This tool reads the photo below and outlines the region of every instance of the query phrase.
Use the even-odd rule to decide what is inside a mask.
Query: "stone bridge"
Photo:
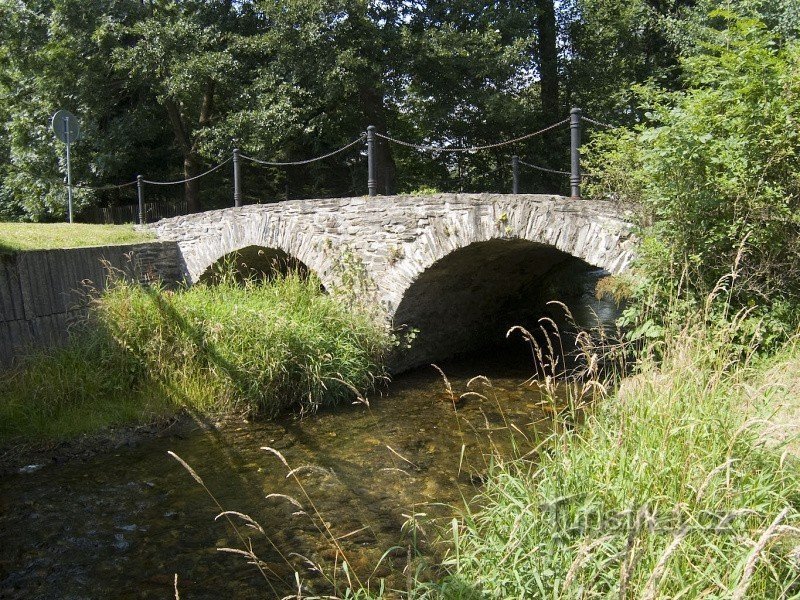
[[[326,289],[333,289],[348,279],[348,271],[360,271],[367,276],[362,292],[378,303],[394,324],[420,331],[413,347],[395,360],[395,371],[451,355],[485,340],[502,338],[510,325],[526,323],[543,315],[546,302],[557,298],[569,304],[591,296],[585,274],[619,273],[627,268],[636,247],[629,222],[622,210],[609,203],[540,195],[443,194],[426,196],[363,197],[285,202],[225,209],[162,220],[151,226],[162,241],[176,241],[183,258],[186,279],[192,283],[199,281],[216,264],[230,255],[258,270],[273,258],[294,260],[318,275]]]

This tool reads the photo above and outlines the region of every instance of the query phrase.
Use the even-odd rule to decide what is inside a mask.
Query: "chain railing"
[[[146,223],[145,196],[145,185],[166,186],[181,185],[206,177],[229,163],[233,162],[233,198],[235,207],[242,207],[242,192],[241,161],[244,160],[256,165],[270,167],[283,167],[302,166],[331,158],[366,142],[368,181],[368,194],[373,197],[378,195],[378,166],[377,140],[423,152],[428,152],[436,155],[442,153],[474,153],[497,149],[522,142],[552,131],[568,124],[570,131],[570,170],[561,170],[528,162],[515,155],[511,157],[512,183],[512,194],[519,194],[521,166],[552,175],[569,176],[571,197],[580,199],[582,179],[587,175],[581,171],[581,159],[582,125],[584,121],[597,126],[610,129],[614,126],[583,116],[579,108],[572,108],[569,117],[533,132],[492,144],[469,146],[438,145],[431,143],[422,144],[396,138],[379,132],[375,126],[369,126],[365,132],[352,141],[330,152],[308,159],[289,161],[269,161],[241,154],[239,149],[234,149],[231,156],[199,174],[183,179],[167,181],[149,180],[138,174],[136,180],[116,185],[109,185],[97,187],[75,186],[92,191],[102,191],[137,186],[138,206],[138,220],[140,224]]]

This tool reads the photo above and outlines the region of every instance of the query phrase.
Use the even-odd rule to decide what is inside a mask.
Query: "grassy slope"
[[[800,533],[800,483],[800,462],[783,448],[788,441],[787,426],[798,426],[798,351],[793,347],[756,367],[738,363],[710,333],[696,331],[669,342],[664,363],[645,367],[592,415],[585,427],[565,432],[553,440],[552,447],[540,455],[538,465],[511,462],[497,469],[479,498],[482,509],[465,514],[458,529],[456,548],[447,562],[448,575],[441,583],[419,591],[431,597],[563,598],[763,598],[796,597],[800,592],[800,572],[797,568]],[[765,416],[779,417],[777,425],[762,421]],[[737,515],[719,529],[722,519]]]
[[[147,241],[155,238],[151,233],[135,231],[132,225],[107,225],[59,223],[51,224],[29,223],[14,223],[2,222],[0,226],[0,252],[8,252],[22,250],[52,249],[123,244]]]

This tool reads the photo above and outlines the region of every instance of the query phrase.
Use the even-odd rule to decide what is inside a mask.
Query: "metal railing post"
[[[571,189],[571,198],[578,199],[582,196],[580,191],[581,183],[580,151],[581,139],[581,123],[582,117],[580,108],[574,107],[570,112],[571,148],[571,173],[570,177]]]
[[[139,224],[146,224],[144,201],[144,183],[142,175],[137,175],[138,208]]]
[[[375,135],[376,127],[371,125],[367,129],[367,143],[368,165],[368,193],[371,197],[377,195],[377,185],[375,147]]]
[[[512,158],[512,174],[513,178],[512,187],[512,194],[519,194],[519,156],[515,155]]]
[[[71,155],[70,151],[71,141],[70,134],[69,117],[64,117],[63,123],[66,148],[66,161],[67,177],[68,199],[68,215],[69,223],[73,224],[73,195],[71,173]]]
[[[233,157],[234,189],[234,207],[242,207],[241,179],[240,170],[240,160],[239,148],[233,150]]]

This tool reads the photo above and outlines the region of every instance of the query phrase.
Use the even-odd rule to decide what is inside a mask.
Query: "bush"
[[[734,311],[746,307],[757,320],[773,315],[763,328],[764,342],[771,342],[795,330],[800,302],[800,241],[797,212],[800,201],[800,128],[800,42],[781,40],[758,19],[739,17],[729,12],[716,11],[709,22],[723,24],[723,28],[702,27],[692,50],[681,62],[686,90],[666,93],[651,86],[639,89],[641,99],[649,106],[649,121],[632,131],[610,133],[598,137],[590,151],[591,169],[597,176],[589,190],[596,195],[640,203],[644,211],[642,235],[646,242],[637,267],[648,283],[644,287],[663,291],[654,299],[662,304],[655,312],[663,312],[663,303],[678,294],[696,308],[737,263],[735,276],[726,282]]]

